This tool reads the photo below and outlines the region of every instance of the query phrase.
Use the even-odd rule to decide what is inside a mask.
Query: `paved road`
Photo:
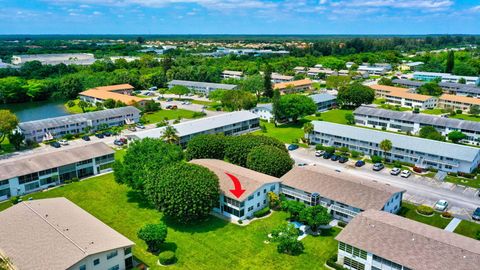
[[[433,206],[436,201],[440,199],[444,199],[448,201],[450,205],[448,211],[463,219],[470,219],[471,214],[475,208],[480,207],[480,198],[477,190],[470,188],[464,188],[456,186],[450,183],[443,183],[429,178],[413,175],[407,179],[396,176],[389,175],[389,169],[385,169],[380,172],[376,172],[372,171],[370,163],[361,168],[356,168],[350,160],[347,164],[342,164],[321,158],[315,157],[314,150],[301,148],[290,152],[290,153],[297,163],[306,163],[309,165],[321,166],[328,170],[338,170],[342,173],[375,181],[392,185],[406,190],[404,199],[410,202],[418,204],[425,204]]]

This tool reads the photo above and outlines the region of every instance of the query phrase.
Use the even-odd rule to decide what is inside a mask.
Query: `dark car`
[[[343,156],[340,156],[338,160],[340,164],[341,163],[346,163],[348,160],[348,158]]]
[[[103,131],[103,135],[107,137],[110,137],[112,134],[112,132],[108,131],[104,132]]]
[[[90,141],[90,137],[88,136],[84,136],[81,138],[85,141]]]
[[[362,160],[358,160],[355,164],[356,167],[361,167],[365,165],[365,162]]]
[[[332,155],[331,153],[326,152],[323,154],[323,158],[326,159],[330,159]]]
[[[296,144],[290,144],[287,149],[290,151],[292,151],[297,149],[300,147]]]
[[[50,145],[51,146],[55,148],[60,148],[61,146],[59,142],[55,141],[56,142],[51,142]]]
[[[334,154],[333,154],[330,159],[333,161],[337,161],[339,158],[339,156]]]
[[[480,207],[479,207],[473,212],[472,217],[472,219],[476,220],[480,220]]]
[[[99,133],[95,134],[96,137],[100,139],[103,139],[104,137],[105,136],[101,133]]]

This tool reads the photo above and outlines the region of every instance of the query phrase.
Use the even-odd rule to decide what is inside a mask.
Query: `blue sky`
[[[0,0],[0,34],[456,34],[480,34],[480,0]]]

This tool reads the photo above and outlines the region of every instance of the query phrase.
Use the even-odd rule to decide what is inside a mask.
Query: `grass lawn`
[[[424,216],[417,213],[416,210],[416,205],[411,204],[403,202],[402,203],[402,208],[399,213],[400,216],[423,223],[443,229],[447,226],[451,219],[448,219],[442,218],[438,212],[435,212],[433,216],[429,217]]]
[[[267,132],[265,133],[259,130],[252,133],[258,135],[263,135],[273,137],[285,143],[292,143],[298,140],[299,141],[304,135],[303,128],[302,130],[303,125],[306,121],[301,120],[297,123],[289,123],[276,126],[272,123],[262,121],[261,124],[266,127]]]
[[[469,221],[463,220],[461,222],[455,230],[454,232],[471,238],[477,239],[477,233],[480,233],[480,224]]]
[[[476,179],[470,179],[461,177],[447,176],[445,180],[445,181],[460,185],[467,186],[475,188],[480,188],[480,180]]]
[[[75,102],[75,106],[71,107],[70,108],[67,104],[68,102],[64,104],[64,106],[68,112],[72,114],[76,114],[83,113],[82,109],[78,106],[79,99],[75,99],[74,102]],[[85,108],[85,112],[89,112],[97,110],[96,109],[96,107],[94,106],[92,107]]]
[[[1,144],[0,145],[0,155],[10,153],[15,151],[15,149],[13,145],[11,144],[10,143],[7,137],[5,137],[5,138]]]
[[[347,124],[347,122],[345,118],[346,113],[350,113],[354,112],[352,110],[340,109],[335,109],[324,112],[321,113],[320,117],[314,116],[308,116],[304,118],[312,121],[314,120],[318,120],[330,122],[341,124]]]
[[[288,215],[283,212],[275,212],[269,217],[255,221],[247,226],[242,227],[214,217],[195,225],[182,225],[163,219],[168,227],[168,235],[166,241],[163,245],[164,250],[175,250],[178,260],[177,265],[167,267],[173,269],[327,269],[323,266],[328,257],[336,253],[337,243],[334,239],[340,229],[333,229],[330,236],[322,236],[316,237],[308,236],[302,240],[305,246],[304,253],[298,256],[291,256],[277,253],[275,244],[263,244],[267,234],[274,228],[286,220]],[[165,269],[156,265],[157,257],[146,251],[146,245],[136,235],[139,228],[148,223],[156,223],[162,220],[162,214],[151,208],[142,201],[141,196],[125,187],[117,184],[113,179],[113,173],[78,182],[45,192],[26,195],[35,199],[54,197],[65,197],[72,201],[136,243],[133,249],[134,256],[146,263],[153,269]],[[10,202],[0,204],[0,210],[10,207]]]
[[[449,116],[449,118],[453,118],[465,120],[471,121],[480,122],[480,117],[476,116],[469,115],[465,114],[457,114],[453,116]]]
[[[442,114],[442,112],[443,114],[442,109],[434,108],[436,109],[432,109],[422,110],[421,113],[436,115]]]
[[[179,117],[184,118],[190,118],[188,119],[194,118],[195,114],[195,112],[193,111],[182,109],[180,109],[172,110],[163,109],[153,113],[147,113],[142,116],[142,119],[146,120],[148,124],[149,123],[157,123],[163,121],[165,117],[169,119],[169,120],[173,120],[179,118]]]

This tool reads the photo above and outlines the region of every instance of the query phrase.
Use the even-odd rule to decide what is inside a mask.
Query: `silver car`
[[[439,200],[435,203],[434,208],[434,209],[438,211],[442,211],[442,212],[446,210],[448,206],[448,202],[445,200]]]

